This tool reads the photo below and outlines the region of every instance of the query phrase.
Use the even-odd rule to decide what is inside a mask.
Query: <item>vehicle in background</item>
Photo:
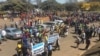
[[[22,34],[22,31],[16,28],[7,28],[5,29],[7,33],[7,36],[6,37],[10,39],[17,39],[21,38]]]
[[[56,22],[52,21],[47,22],[43,23],[43,24],[47,26],[48,30],[51,30],[51,27],[53,31],[55,28]]]
[[[57,20],[53,21],[50,21],[42,23],[44,24],[39,24],[34,27],[38,29],[40,26],[42,30],[46,29],[48,31],[54,30],[56,25],[58,24],[62,24],[63,22],[64,21]]]
[[[54,20],[52,21],[63,22],[63,19],[61,17],[57,16],[53,16],[53,17]]]
[[[48,25],[43,24],[39,24],[36,26],[38,30],[40,26],[41,27],[41,31],[42,30],[46,29],[47,31],[51,29],[50,28]]]

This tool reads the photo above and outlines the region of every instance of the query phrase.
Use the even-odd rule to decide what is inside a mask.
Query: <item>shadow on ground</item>
[[[70,47],[74,48],[78,48],[75,46],[70,46]]]

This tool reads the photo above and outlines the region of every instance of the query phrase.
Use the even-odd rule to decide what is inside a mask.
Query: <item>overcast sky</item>
[[[7,1],[5,0],[0,0],[0,2],[3,1]]]

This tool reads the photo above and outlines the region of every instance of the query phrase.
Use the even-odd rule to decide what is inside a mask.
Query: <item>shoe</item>
[[[61,48],[57,49],[60,50],[60,49]]]

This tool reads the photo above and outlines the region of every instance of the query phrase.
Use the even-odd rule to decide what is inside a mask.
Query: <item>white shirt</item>
[[[39,34],[39,32],[37,32],[36,35],[37,37]]]
[[[2,36],[6,36],[6,34],[7,34],[5,30],[1,30],[3,31],[1,32]]]
[[[85,35],[87,34],[83,33],[83,38],[85,39],[86,38]]]

